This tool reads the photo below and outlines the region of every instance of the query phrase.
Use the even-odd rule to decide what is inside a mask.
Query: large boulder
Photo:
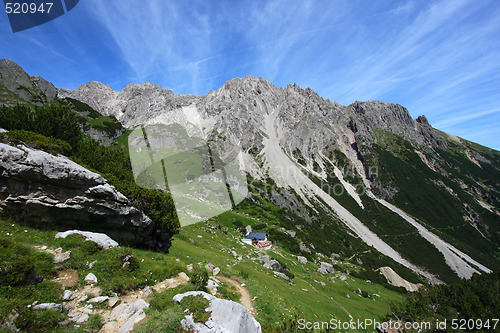
[[[71,229],[75,228],[97,232],[101,232],[122,243],[155,249],[166,252],[171,245],[170,236],[141,211],[132,205],[128,198],[119,192],[100,175],[81,166],[61,155],[55,156],[42,151],[29,148],[24,146],[16,147],[0,143],[0,208],[3,212],[29,221],[44,224],[51,224],[60,229]]]
[[[210,302],[209,306],[205,310],[210,313],[210,317],[207,322],[203,323],[198,322],[194,322],[193,317],[188,313],[181,323],[185,329],[200,333],[218,332],[223,333],[231,333],[235,332],[244,333],[262,333],[261,326],[244,306],[235,302],[218,298],[207,293],[199,291],[193,291],[180,294],[173,296],[173,301],[177,303],[181,303],[183,298],[187,296],[196,296],[201,295]]]

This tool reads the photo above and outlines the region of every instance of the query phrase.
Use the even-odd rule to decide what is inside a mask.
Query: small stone
[[[212,273],[214,277],[215,276],[218,275],[220,271],[220,268],[216,267],[215,267]]]
[[[188,266],[187,264],[187,269],[189,272],[193,272],[194,271],[194,267],[193,264],[189,264]]]
[[[91,270],[93,267],[96,262],[97,264],[97,260],[96,260],[92,262],[88,265],[88,269]]]
[[[96,284],[98,282],[97,278],[93,273],[89,273],[85,278],[84,281],[86,281],[88,283],[92,284]]]

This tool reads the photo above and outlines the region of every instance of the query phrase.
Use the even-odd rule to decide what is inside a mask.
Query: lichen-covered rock
[[[23,146],[15,147],[0,143],[0,202],[5,213],[43,224],[52,224],[58,228],[72,228],[76,226],[85,230],[104,233],[112,238],[124,243],[163,251],[167,251],[171,244],[170,235],[166,234],[141,211],[132,205],[129,200],[106,181],[102,176],[83,167],[63,156],[55,156],[42,151],[29,148]]]

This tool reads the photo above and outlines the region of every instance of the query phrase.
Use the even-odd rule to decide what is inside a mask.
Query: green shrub
[[[233,220],[233,224],[234,228],[244,228],[244,227],[243,223],[239,220],[235,220],[234,222]]]

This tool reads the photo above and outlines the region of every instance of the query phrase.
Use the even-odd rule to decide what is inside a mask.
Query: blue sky
[[[36,28],[12,34],[5,12],[0,13],[0,58],[10,58],[20,65],[31,75],[39,75],[54,83],[56,87],[73,89],[87,81],[98,80],[119,91],[128,83],[153,82],[177,93],[205,94],[216,89],[232,78],[250,75],[266,78],[278,87],[294,82],[304,88],[311,87],[323,97],[347,105],[355,101],[376,100],[398,103],[408,108],[413,117],[425,114],[434,127],[493,148],[500,150],[500,0],[402,1],[336,1],[276,0],[272,1],[104,0],[80,0],[78,6],[64,16]]]

